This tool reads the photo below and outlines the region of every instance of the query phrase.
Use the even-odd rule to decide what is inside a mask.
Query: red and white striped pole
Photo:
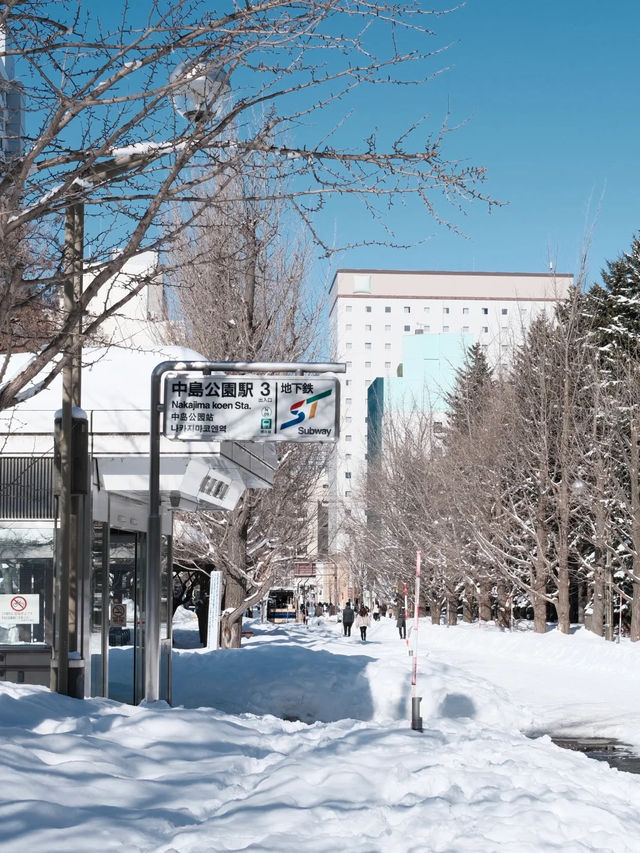
[[[412,688],[412,715],[411,726],[412,730],[423,732],[422,719],[420,715],[420,707],[421,697],[416,696],[417,690],[417,672],[418,650],[419,608],[420,583],[421,573],[421,552],[418,551],[416,557],[415,603],[414,608],[413,657]]]

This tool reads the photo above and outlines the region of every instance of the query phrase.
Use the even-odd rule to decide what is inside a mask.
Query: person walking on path
[[[366,635],[367,629],[370,624],[370,619],[368,611],[366,607],[362,605],[359,611],[356,621],[356,626],[360,628],[361,640],[366,642]]]
[[[406,623],[405,614],[403,609],[399,607],[398,610],[396,624],[399,630],[399,634],[401,639],[406,639]]]
[[[373,608],[373,617],[374,621],[379,621],[380,617],[380,606],[378,601],[376,601]]]
[[[343,629],[344,631],[344,636],[351,636],[351,629],[354,619],[354,612],[350,605],[348,600],[342,614]]]

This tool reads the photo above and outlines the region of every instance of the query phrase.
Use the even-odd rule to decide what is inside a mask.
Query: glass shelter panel
[[[51,594],[53,559],[53,542],[54,536],[52,528],[18,528],[0,530],[0,645],[43,645],[51,642]]]

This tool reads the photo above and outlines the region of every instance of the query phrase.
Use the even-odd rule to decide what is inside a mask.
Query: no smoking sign
[[[110,625],[118,627],[122,627],[126,626],[126,605],[119,603],[113,603],[111,606],[111,610]]]

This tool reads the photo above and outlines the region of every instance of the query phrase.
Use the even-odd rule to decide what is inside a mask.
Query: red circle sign
[[[27,606],[27,600],[22,596],[17,595],[13,597],[10,602],[11,609],[17,612],[21,612],[25,610]]]

